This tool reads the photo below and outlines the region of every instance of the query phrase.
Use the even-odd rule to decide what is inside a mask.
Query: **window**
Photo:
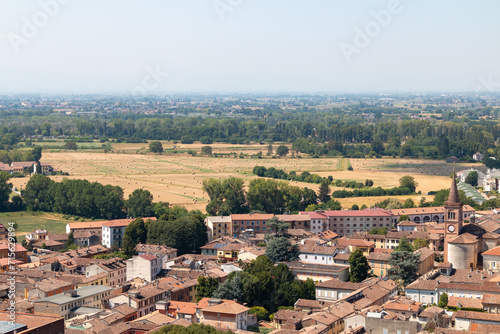
[[[493,261],[491,263],[491,268],[496,268],[496,263],[497,262]]]

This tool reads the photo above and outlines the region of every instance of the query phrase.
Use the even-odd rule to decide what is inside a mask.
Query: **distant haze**
[[[420,0],[381,1],[375,0],[174,0],[0,0],[0,94],[22,92],[89,93],[140,93],[153,94],[188,92],[386,92],[475,91],[481,83],[481,79],[500,81],[500,1]],[[500,84],[487,88],[500,90]]]

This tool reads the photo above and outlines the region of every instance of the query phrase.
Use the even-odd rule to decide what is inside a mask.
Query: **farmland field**
[[[0,222],[6,226],[11,222],[15,222],[19,225],[16,231],[16,236],[24,235],[34,231],[39,228],[47,230],[52,233],[65,233],[66,224],[70,222],[75,222],[75,219],[66,219],[60,214],[40,212],[14,212],[10,213],[0,213]]]
[[[214,154],[245,153],[245,158],[235,158],[235,154],[215,157],[195,156],[180,152],[194,151],[199,153],[203,144],[174,144],[170,142],[163,142],[164,152],[162,156],[147,153],[148,144],[112,144],[112,151],[107,153],[102,151],[81,149],[77,151],[55,150],[44,150],[42,162],[51,164],[55,169],[70,173],[69,179],[85,179],[102,183],[122,186],[127,197],[134,189],[143,188],[149,190],[154,195],[154,201],[162,201],[185,206],[190,210],[197,209],[204,211],[208,198],[201,188],[203,180],[213,177],[223,179],[233,176],[241,178],[247,182],[256,176],[252,174],[253,167],[258,165],[283,169],[288,172],[293,170],[298,173],[306,171],[324,176],[332,175],[333,179],[362,181],[372,179],[375,187],[380,186],[386,188],[398,186],[400,176],[413,175],[418,183],[417,191],[427,192],[449,187],[449,176],[454,167],[458,170],[467,168],[472,164],[447,164],[442,161],[434,160],[402,159],[397,158],[367,159],[326,158],[314,159],[308,157],[298,158],[291,157],[276,159],[266,157],[267,145],[253,144],[249,145],[225,144],[211,144]],[[355,203],[360,206],[364,204],[369,206],[387,197],[365,197],[340,199],[345,208]],[[10,179],[17,188],[24,187],[29,178]],[[320,185],[298,182],[290,182],[292,184],[317,190]],[[260,150],[263,154],[262,159],[250,158],[250,154],[257,154]],[[422,195],[403,196],[403,198],[413,197],[414,201],[419,201]],[[56,181],[62,180],[63,176],[51,176]],[[353,171],[346,170],[349,164],[353,166]],[[333,191],[343,188],[331,187]],[[274,149],[279,145],[273,144]]]

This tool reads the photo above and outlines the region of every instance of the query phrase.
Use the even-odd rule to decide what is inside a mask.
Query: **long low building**
[[[94,309],[99,312],[102,304],[102,300],[110,295],[113,288],[106,286],[94,285],[80,288],[76,290],[72,290],[59,294],[37,300],[34,303],[34,312],[38,314],[63,317],[66,320],[74,317],[80,314],[79,311],[90,312]],[[83,311],[82,308],[86,308]]]
[[[297,262],[289,262],[285,263],[289,268],[293,275],[300,280],[305,280],[308,278],[310,278],[316,282],[320,282],[333,279],[337,279],[341,281],[347,281],[349,278],[349,266],[333,265],[314,264],[301,262],[295,261]]]

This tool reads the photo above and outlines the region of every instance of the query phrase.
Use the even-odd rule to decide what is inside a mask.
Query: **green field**
[[[51,213],[28,212],[24,211],[25,212],[0,213],[0,222],[6,226],[11,222],[16,222],[18,225],[18,230],[16,231],[20,236],[34,231],[39,228],[44,229],[52,233],[65,233],[66,224],[70,222],[75,222],[75,219],[64,219],[63,215]]]

